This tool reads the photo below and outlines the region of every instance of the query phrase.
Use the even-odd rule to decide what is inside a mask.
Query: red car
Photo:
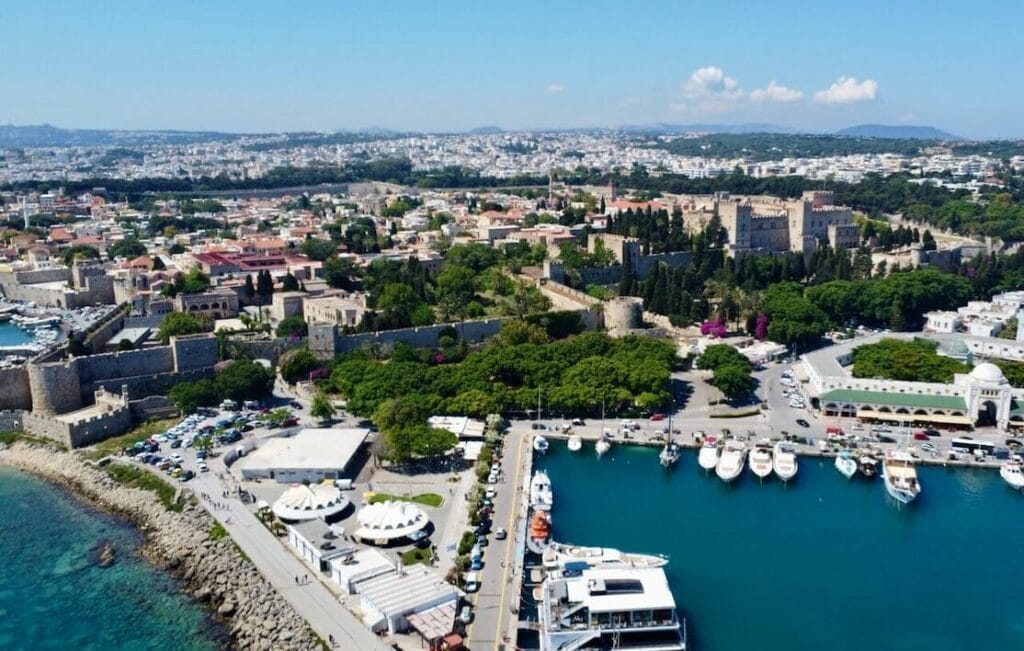
[[[665,419],[665,415],[661,413],[655,413],[651,415],[650,420],[653,421],[661,421]]]
[[[298,425],[298,419],[291,417],[293,418],[288,418],[283,421],[282,424],[283,427],[292,427]]]
[[[913,439],[919,441],[928,441],[929,439],[928,435],[922,431],[918,431],[913,433]]]

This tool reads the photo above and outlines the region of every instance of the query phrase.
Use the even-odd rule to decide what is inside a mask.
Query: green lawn
[[[413,496],[404,496],[381,493],[377,493],[370,498],[369,503],[375,503],[387,501],[402,501],[415,503],[421,505],[433,507],[438,507],[444,502],[444,498],[440,495],[432,493],[426,493]]]
[[[176,488],[159,477],[143,469],[119,463],[108,463],[103,469],[116,481],[125,486],[144,489],[155,493],[159,499],[169,511],[180,512],[184,507],[184,499],[174,500]]]
[[[109,455],[113,455],[135,443],[165,432],[172,427],[180,422],[180,417],[161,420],[152,420],[141,424],[134,429],[123,435],[107,439],[84,450],[83,455],[88,459],[97,460]]]
[[[430,549],[413,548],[401,554],[401,558],[404,565],[408,566],[418,563],[429,565],[432,557],[432,553]]]

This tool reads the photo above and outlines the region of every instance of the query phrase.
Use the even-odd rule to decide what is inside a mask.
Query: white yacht
[[[610,450],[611,446],[611,441],[607,429],[602,436],[597,442],[595,447],[597,455],[600,457]]]
[[[1020,490],[1024,489],[1024,461],[1020,456],[1014,455],[1010,459],[1003,463],[1000,469],[1000,475],[1005,482],[1014,489]]]
[[[616,567],[647,568],[665,566],[669,560],[661,556],[643,554],[627,553],[612,548],[588,547],[551,542],[543,554],[543,563],[546,571],[558,577],[565,576],[566,572],[578,572],[583,568]]]
[[[698,455],[698,462],[699,466],[709,472],[715,469],[719,461],[720,451],[717,438],[713,436],[709,436],[705,438]]]
[[[742,442],[732,439],[728,439],[725,443],[716,467],[716,473],[719,478],[727,482],[731,482],[740,476],[744,467],[747,453],[746,447]]]
[[[845,478],[850,479],[858,472],[858,464],[849,451],[845,450],[841,450],[835,459],[834,464],[836,468]]]
[[[568,440],[567,446],[569,451],[576,452],[582,450],[583,441],[581,436],[577,434],[571,434]]]
[[[549,447],[549,443],[546,438],[540,435],[536,435],[533,440],[533,450],[540,454],[544,454],[548,451]]]
[[[889,495],[902,504],[907,504],[913,501],[920,493],[921,487],[916,474],[913,457],[903,449],[896,449],[887,453],[883,461],[882,472],[886,489]]]
[[[773,470],[778,477],[785,482],[795,477],[798,470],[798,459],[792,444],[781,441],[775,444],[773,454]]]
[[[683,651],[687,648],[685,620],[677,614],[676,605],[663,568],[598,567],[585,569],[564,578],[550,578],[543,583],[541,598],[538,602],[537,623],[540,630],[540,651],[554,651],[564,649],[657,649],[661,651]]]
[[[663,467],[668,468],[676,464],[680,457],[680,446],[673,441],[669,441],[660,452],[659,457],[660,462]]]
[[[550,511],[553,503],[553,493],[550,480],[546,472],[542,470],[537,470],[531,479],[529,497],[529,504],[532,509],[539,511]]]
[[[761,480],[765,479],[772,473],[773,467],[773,462],[771,448],[765,443],[757,444],[749,456],[749,461],[751,472]]]

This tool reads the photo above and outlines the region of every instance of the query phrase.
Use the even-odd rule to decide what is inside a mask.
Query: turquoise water
[[[143,539],[134,529],[106,515],[82,506],[58,489],[22,473],[0,467],[0,648],[7,651],[59,649],[110,650],[217,649],[215,642],[222,630],[209,620],[202,609],[181,592],[171,578],[152,567],[135,553]],[[110,540],[118,551],[115,564],[107,568],[99,568],[89,563],[89,551],[98,540]]]
[[[658,450],[617,446],[600,461],[589,443],[580,453],[570,453],[561,442],[552,444],[550,453],[535,464],[549,471],[554,489],[553,535],[559,541],[670,555],[667,573],[678,606],[687,619],[692,648],[700,650],[816,651],[821,650],[965,651],[979,649],[1024,650],[1024,497],[1007,488],[996,472],[919,467],[923,493],[913,505],[900,511],[886,495],[881,482],[843,480],[829,461],[801,458],[798,477],[788,487],[773,478],[762,485],[748,471],[732,486],[699,469],[694,451],[687,451],[671,473],[659,467]]]
[[[33,339],[29,333],[13,324],[6,322],[0,322],[0,346],[8,346],[19,345],[31,342]]]

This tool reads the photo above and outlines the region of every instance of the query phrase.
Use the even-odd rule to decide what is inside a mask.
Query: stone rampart
[[[150,376],[171,371],[175,368],[172,351],[169,346],[160,346],[146,349],[99,354],[76,358],[81,385],[114,379],[148,375]]]
[[[0,410],[17,409],[31,409],[32,401],[27,369],[23,366],[6,369],[0,369]]]

